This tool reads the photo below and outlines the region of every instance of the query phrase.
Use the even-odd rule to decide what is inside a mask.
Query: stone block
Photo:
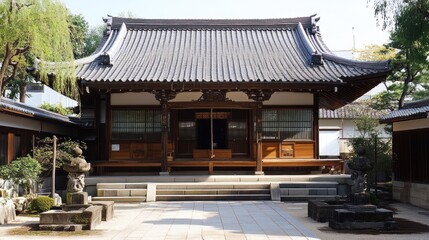
[[[130,196],[146,196],[147,190],[148,189],[130,189]]]
[[[309,189],[309,195],[328,195],[328,190],[325,188],[312,188],[314,189]]]
[[[151,183],[147,184],[146,198],[146,202],[154,202],[156,201],[156,197],[157,193],[156,194],[157,189],[157,185],[152,183]]]
[[[289,195],[309,195],[309,189],[299,189],[289,188]]]
[[[125,185],[127,184],[123,183],[97,183],[97,189],[125,189]]]
[[[128,189],[145,189],[147,188],[147,184],[139,183],[127,183],[126,185],[125,183],[125,188]]]
[[[288,189],[280,188],[280,195],[282,196],[289,195],[289,190]]]
[[[270,186],[270,190],[271,200],[274,201],[280,201],[281,199],[280,194],[281,196],[279,185],[279,183],[271,183]]]
[[[114,214],[114,201],[92,201],[91,204],[102,207],[102,221],[108,221],[113,218]]]
[[[82,214],[83,222],[86,223],[86,227],[90,227],[87,229],[90,230],[101,223],[102,217],[102,211],[103,207],[102,206],[98,206],[94,205],[84,210]]]
[[[85,192],[78,192],[76,193],[67,193],[67,200],[66,202],[68,205],[73,204],[88,204],[88,194]]]
[[[117,191],[117,196],[122,196],[120,197],[126,196],[130,196],[130,189],[119,189],[115,190]]]

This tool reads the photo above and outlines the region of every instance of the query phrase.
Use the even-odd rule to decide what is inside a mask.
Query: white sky
[[[103,24],[102,17],[109,15],[116,16],[120,13],[130,12],[136,17],[142,18],[215,19],[270,18],[283,18],[309,16],[316,13],[321,19],[318,24],[325,42],[331,50],[350,50],[353,46],[353,26],[354,28],[356,49],[372,44],[382,44],[388,42],[388,33],[381,31],[381,27],[377,26],[374,16],[372,6],[367,4],[367,0],[210,0],[95,0],[61,0],[73,14],[82,14],[92,27]]]

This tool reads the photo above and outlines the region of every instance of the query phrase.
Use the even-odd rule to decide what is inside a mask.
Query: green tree
[[[72,44],[73,48],[73,54],[75,59],[84,57],[85,56],[86,40],[86,36],[89,28],[87,22],[82,15],[75,15],[71,14],[70,16],[69,14],[69,22],[70,40]]]
[[[389,46],[398,50],[392,62],[392,72],[388,78],[391,83],[388,87],[386,91],[374,97],[379,108],[401,108],[407,99],[414,100],[427,97],[429,96],[429,88],[428,71],[429,63],[427,60],[429,49],[429,0],[410,0],[406,1],[394,0],[374,0],[374,6],[375,14],[383,24],[383,28],[391,28],[391,33]]]
[[[41,164],[42,170],[42,177],[47,177],[52,171],[53,149],[53,138],[47,137],[42,139],[38,139],[38,140],[33,152],[33,157]],[[69,163],[73,155],[73,150],[77,145],[83,150],[88,149],[85,143],[80,141],[76,141],[69,138],[58,138],[57,142],[56,161],[56,167],[61,168],[64,163]]]
[[[90,28],[86,35],[85,40],[84,56],[88,56],[95,52],[95,51],[98,47],[100,44],[103,37],[103,34],[105,27],[101,25],[99,26],[98,26]]]
[[[42,82],[48,83],[48,72],[55,72],[55,79],[52,83],[53,88],[68,95],[77,95],[77,90],[75,84],[72,48],[70,41],[70,35],[68,29],[68,12],[61,2],[56,0],[0,0],[0,45],[0,58],[1,62],[0,75],[0,90],[2,94],[7,83],[15,79],[19,69],[24,69],[36,63],[39,71],[38,76]],[[50,64],[47,62],[60,62],[64,64]]]
[[[27,157],[18,158],[14,160],[8,165],[0,166],[0,178],[10,180],[24,189],[25,194],[31,194],[34,186],[39,177],[39,175],[41,172],[41,166],[38,161],[37,161],[30,156],[25,156]]]
[[[352,158],[356,157],[357,155],[356,151],[361,147],[365,149],[365,155],[372,163],[374,167],[374,171],[381,172],[385,172],[390,175],[392,171],[392,158],[391,139],[382,139],[378,137],[379,132],[377,128],[379,124],[378,119],[372,118],[369,116],[364,115],[355,121],[357,131],[359,134],[354,138],[350,139],[350,145],[353,149],[351,157]],[[375,164],[375,159],[378,161]]]

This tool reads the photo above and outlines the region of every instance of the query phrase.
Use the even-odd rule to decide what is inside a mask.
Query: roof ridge
[[[112,29],[118,29],[123,22],[130,27],[136,26],[153,27],[197,27],[231,27],[262,26],[267,27],[290,26],[295,26],[300,22],[307,27],[311,27],[312,20],[315,15],[305,17],[283,18],[271,18],[249,19],[158,19],[136,18],[130,18],[116,17],[110,16],[104,20],[107,24],[111,24]]]

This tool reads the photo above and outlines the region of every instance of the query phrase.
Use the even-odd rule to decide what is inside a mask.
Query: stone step
[[[280,188],[280,194],[281,196],[294,195],[337,195],[337,189],[335,188]]]
[[[289,182],[287,183],[280,183],[279,186],[281,188],[337,188],[338,184],[337,182]]]
[[[271,184],[267,183],[238,183],[234,182],[234,183],[225,182],[223,183],[194,183],[182,184],[184,183],[178,184],[174,183],[168,184],[157,184],[157,189],[176,189],[174,190],[181,189],[269,189]]]
[[[142,196],[112,196],[108,197],[92,197],[92,200],[95,201],[114,201],[115,203],[118,202],[146,202],[146,197]]]
[[[96,189],[145,189],[147,188],[147,184],[145,183],[97,183],[96,187],[98,188]]]
[[[241,194],[233,195],[227,194],[229,195],[159,195],[156,197],[156,201],[201,201],[222,200],[270,200],[271,198],[270,194]]]
[[[312,199],[331,200],[336,200],[340,198],[340,196],[336,195],[289,195],[285,196],[281,196],[281,201],[306,201]]]
[[[228,195],[249,194],[270,194],[270,189],[161,189],[156,191],[157,196],[158,195]]]
[[[147,192],[147,190],[145,189],[97,189],[97,196],[101,197],[120,196],[118,197],[129,196],[146,196]]]

